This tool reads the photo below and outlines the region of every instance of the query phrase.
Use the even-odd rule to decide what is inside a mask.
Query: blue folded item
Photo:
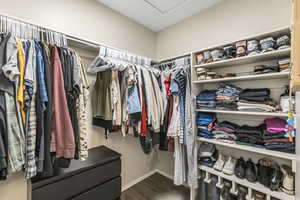
[[[215,101],[216,99],[216,91],[214,90],[205,90],[203,91],[197,95],[196,99],[201,101]]]
[[[199,128],[199,134],[213,135],[211,134],[213,134],[212,131],[210,131],[205,129]]]
[[[215,113],[211,113],[199,112],[196,120],[197,122],[204,121],[202,122],[207,122],[207,124],[211,123],[211,122],[215,121],[216,117]]]

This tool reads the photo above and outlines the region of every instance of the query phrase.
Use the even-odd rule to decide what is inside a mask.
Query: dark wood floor
[[[173,181],[157,173],[139,183],[125,191],[122,194],[121,200],[188,200],[189,198],[189,189],[183,186],[174,186]]]

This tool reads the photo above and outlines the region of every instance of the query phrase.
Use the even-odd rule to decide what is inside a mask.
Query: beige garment
[[[117,70],[112,70],[111,87],[111,100],[112,112],[112,117],[113,121],[112,122],[113,126],[121,126],[122,122],[121,115],[122,110],[121,109],[121,102],[120,89],[119,78],[118,74],[119,74]],[[125,136],[124,134],[123,136]]]
[[[94,86],[93,96],[92,100],[93,110],[93,116],[96,117],[101,117],[105,120],[112,120],[111,96],[111,91],[110,87],[111,83],[111,72],[112,71],[108,70],[106,71],[97,73],[97,79]]]
[[[81,66],[79,67],[80,73],[80,78],[81,82],[80,87],[80,92],[78,100],[76,104],[78,119],[80,137],[79,145],[80,143],[79,151],[80,159],[83,161],[87,159],[88,155],[88,141],[87,120],[87,106],[89,98],[89,87],[84,67],[79,56],[75,54],[77,59],[76,62]]]

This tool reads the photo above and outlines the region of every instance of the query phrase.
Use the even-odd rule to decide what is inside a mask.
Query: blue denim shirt
[[[37,68],[38,86],[40,94],[40,96],[42,103],[43,111],[47,110],[46,109],[46,107],[45,103],[48,102],[48,95],[46,87],[45,78],[45,65],[42,53],[42,51],[41,47],[37,41],[36,44],[36,56]]]

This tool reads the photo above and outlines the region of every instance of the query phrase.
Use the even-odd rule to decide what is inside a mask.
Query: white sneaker
[[[235,158],[231,157],[229,157],[229,158],[226,162],[223,169],[223,173],[227,174],[228,175],[233,175],[234,173],[235,166],[237,161]]]
[[[224,155],[220,154],[219,153],[219,157],[215,164],[213,168],[218,171],[222,171],[225,163],[226,161],[226,157]]]
[[[295,193],[295,176],[290,167],[286,165],[282,165],[282,167],[281,167],[284,174],[283,182],[282,185],[281,190],[286,193],[290,195],[294,195]]]

